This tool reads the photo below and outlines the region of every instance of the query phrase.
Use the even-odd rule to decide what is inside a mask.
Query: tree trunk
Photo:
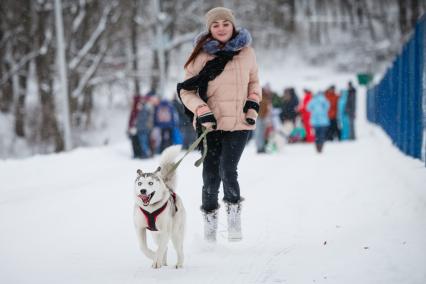
[[[358,20],[358,24],[362,26],[364,23],[364,7],[363,9],[364,4],[362,0],[357,0],[355,1],[356,5],[356,12]]]
[[[295,0],[288,0],[289,9],[290,15],[288,26],[288,29],[291,34],[293,34],[296,30],[296,5]]]
[[[53,93],[53,81],[54,76],[51,70],[54,63],[54,53],[52,48],[49,44],[46,49],[46,52],[41,54],[36,57],[36,73],[38,84],[38,90],[41,102],[42,120],[39,131],[40,135],[42,141],[48,144],[53,142],[55,152],[59,152],[65,149],[64,141],[59,129],[55,111],[55,107]],[[51,27],[50,23],[52,19],[52,12],[47,10],[42,6],[37,12],[38,24],[37,22],[36,37],[37,47],[40,48],[42,46],[45,39],[45,34]]]
[[[350,28],[351,27],[352,29],[355,25],[354,13],[353,6],[352,2],[348,0],[342,0],[343,5],[344,5],[349,17]]]
[[[405,35],[409,30],[408,26],[407,7],[407,0],[398,0],[399,10],[399,24],[401,35]]]
[[[17,98],[15,106],[15,135],[18,137],[25,137],[25,112],[26,90],[26,76],[19,76],[18,83],[19,81],[19,86],[18,91]]]
[[[25,137],[25,121],[26,115],[25,108],[27,88],[28,77],[30,64],[26,62],[19,72],[18,77],[18,83],[19,85],[17,97],[15,108],[15,134],[19,137]],[[31,31],[32,25],[31,0],[25,0],[19,6],[20,10],[20,14],[19,18],[22,23],[23,29],[22,35],[22,39],[16,47],[16,53],[15,58],[19,59],[26,55],[30,53],[31,49]]]
[[[411,27],[415,27],[418,17],[419,19],[420,13],[420,8],[419,1],[417,0],[411,0]]]
[[[390,26],[387,21],[386,12],[387,8],[386,10],[387,1],[385,0],[381,0],[380,2],[379,0],[380,17],[383,28],[385,33],[385,37],[388,39],[391,39],[392,37],[392,32]]]
[[[321,7],[323,17],[322,30],[322,36],[323,40],[322,41],[323,43],[327,43],[331,41],[330,36],[329,30],[332,25],[331,26],[332,17],[329,12],[327,4],[325,1],[322,1],[321,6],[322,4],[322,9]]]
[[[155,91],[156,93],[158,90],[158,89],[160,81],[160,71],[158,55],[158,50],[154,50],[153,53],[153,61],[151,71],[151,76],[150,89]]]
[[[317,28],[316,32],[316,36],[318,40],[319,45],[320,44],[324,43],[323,39],[324,39],[325,34],[327,31],[326,13],[324,3],[325,5],[324,0],[316,0],[316,15],[318,16],[318,20],[316,24]]]
[[[90,126],[91,124],[91,112],[93,108],[93,86],[88,86],[90,87],[86,87],[85,89],[82,106],[82,111],[85,117],[85,121],[84,126],[87,130]]]
[[[7,61],[7,55],[8,57],[5,39],[6,33],[10,28],[8,23],[8,19],[6,17],[6,12],[3,5],[0,5],[0,42],[4,43],[0,45],[0,81],[6,73],[7,75],[10,71],[10,65]],[[0,86],[0,111],[4,113],[9,113],[10,111],[13,100],[13,93],[11,80],[8,80],[1,85]]]
[[[1,85],[0,96],[0,111],[4,113],[9,113],[13,102],[13,94],[12,83],[10,79]],[[0,64],[0,74],[7,74],[10,70],[10,65],[5,63],[4,65]],[[0,60],[4,61],[4,57],[0,56]]]
[[[309,40],[311,44],[317,44],[318,42],[317,34],[316,32],[317,22],[314,21],[314,11],[315,11],[312,7],[312,3],[308,1],[307,6],[305,12],[305,19],[306,17],[309,21]]]
[[[138,9],[137,10],[139,0],[133,0],[132,5],[133,5],[132,9],[129,24],[130,22],[130,26],[131,38],[130,36],[131,45],[132,71],[134,78],[133,77],[134,87],[134,95],[140,96],[141,94],[139,79],[138,57],[138,53],[137,44],[138,40],[137,25],[135,18],[137,17],[137,13]]]
[[[340,26],[341,30],[345,31],[348,29],[348,25],[347,20],[349,15],[348,8],[347,4],[348,5],[347,1],[343,0],[339,2],[340,4],[340,13],[341,19]]]
[[[79,123],[75,120],[75,115],[78,111],[78,97],[76,97],[72,96],[72,91],[76,88],[77,88],[80,77],[78,73],[70,70],[68,74],[69,100],[70,107],[71,125],[74,126],[78,126]]]
[[[370,33],[371,38],[374,42],[378,39],[377,38],[373,23],[372,22],[373,19],[371,14],[370,12],[370,8],[368,2],[369,1],[363,0],[363,5],[362,5],[364,8],[367,21],[368,26]]]

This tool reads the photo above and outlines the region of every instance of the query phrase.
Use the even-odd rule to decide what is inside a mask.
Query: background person
[[[330,123],[328,112],[329,112],[330,104],[328,100],[327,100],[322,92],[317,92],[314,96],[310,102],[307,107],[311,114],[311,124],[315,130],[315,143],[317,152],[320,153],[322,152],[323,148],[326,138],[327,131]]]

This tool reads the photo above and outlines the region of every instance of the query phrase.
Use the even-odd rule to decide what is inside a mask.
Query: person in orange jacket
[[[338,126],[337,117],[337,107],[339,98],[335,90],[335,86],[333,85],[325,92],[325,96],[328,101],[329,101],[330,107],[328,112],[328,116],[330,121],[330,124],[327,131],[327,136],[326,134],[327,140],[333,141],[335,137],[336,138],[340,140],[340,130]]]

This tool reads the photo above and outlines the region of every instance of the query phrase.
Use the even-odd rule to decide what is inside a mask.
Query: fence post
[[[401,94],[402,92],[402,83],[398,83],[396,89],[397,100],[397,104],[396,121],[398,122],[396,127],[397,129],[397,145],[400,150],[402,150],[403,140],[403,132],[402,125],[401,121],[403,116],[403,109],[402,105],[403,99]],[[395,67],[397,71],[397,79],[396,77],[397,82],[401,82],[401,81],[403,77],[403,72],[401,59],[399,56],[396,61],[396,63]]]
[[[421,62],[422,64],[421,70],[422,72],[422,83],[421,87],[422,91],[422,102],[423,100],[422,109],[423,117],[421,118],[422,122],[422,129],[423,145],[422,150],[423,148],[423,154],[422,156],[426,167],[426,49],[425,51],[426,45],[426,13],[422,18],[419,25],[420,31],[420,43],[419,43],[421,46],[420,50],[420,54],[422,58]]]
[[[416,26],[414,42],[414,55],[413,62],[416,63],[414,68],[414,81],[415,83],[413,91],[414,91],[414,109],[415,107],[414,115],[415,113],[414,122],[414,147],[413,156],[419,159],[422,159],[421,151],[422,153],[423,132],[424,124],[423,126],[422,116],[423,112],[422,107],[422,97],[425,95],[422,91],[422,78],[424,66],[423,63],[423,54],[424,50],[423,45],[424,25],[421,21]]]

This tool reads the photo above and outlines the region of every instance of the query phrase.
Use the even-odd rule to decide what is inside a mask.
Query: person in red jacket
[[[306,142],[314,142],[315,140],[315,136],[312,130],[312,127],[310,121],[310,113],[307,108],[308,103],[311,101],[312,97],[312,93],[309,89],[304,89],[304,95],[302,103],[301,103],[299,111],[301,116],[301,120],[306,132]]]
[[[133,153],[133,158],[140,158],[142,154],[142,152],[139,141],[137,133],[136,123],[139,110],[139,106],[142,101],[142,96],[138,95],[134,95],[133,98],[130,115],[129,119],[127,132],[128,136],[131,141]]]
[[[340,140],[340,129],[338,128],[337,117],[337,106],[339,98],[335,90],[335,86],[333,85],[328,89],[326,90],[325,95],[326,99],[329,101],[330,107],[328,112],[328,116],[330,121],[330,124],[327,131],[327,136],[326,134],[327,140],[333,141],[335,137],[336,138]]]

